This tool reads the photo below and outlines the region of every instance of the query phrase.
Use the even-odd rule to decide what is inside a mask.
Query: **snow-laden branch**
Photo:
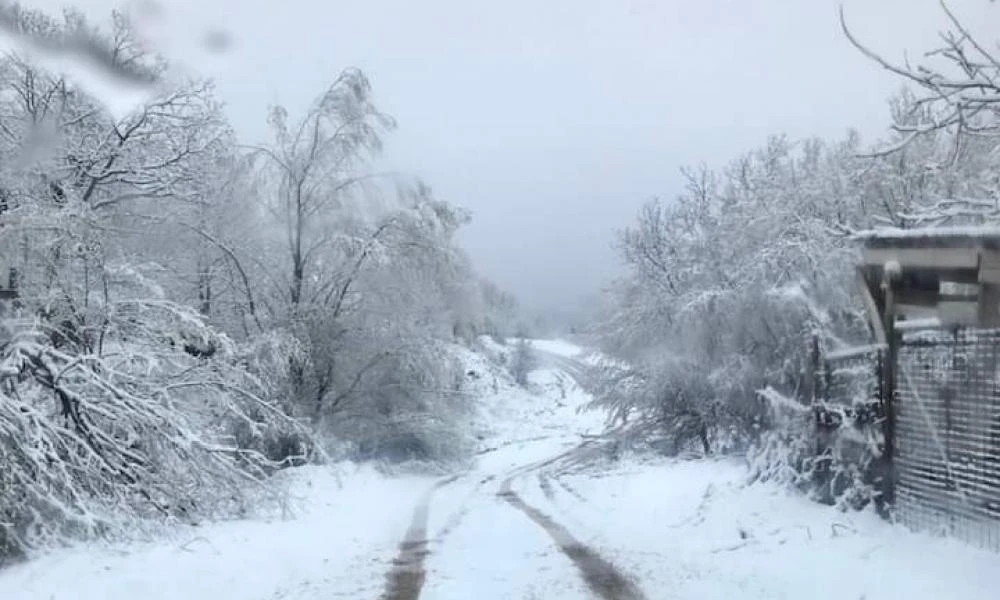
[[[130,317],[113,322],[110,337],[114,350],[104,355],[71,353],[53,346],[48,336],[32,328],[19,331],[0,353],[0,462],[3,466],[5,494],[0,495],[0,512],[14,523],[10,532],[21,545],[45,544],[71,534],[115,533],[130,522],[157,516],[187,520],[245,509],[247,494],[286,458],[269,458],[264,440],[282,432],[308,439],[300,425],[265,398],[264,384],[234,362],[229,342],[201,324],[199,316],[169,302],[121,302],[115,312]],[[218,349],[211,358],[197,357],[207,343]]]

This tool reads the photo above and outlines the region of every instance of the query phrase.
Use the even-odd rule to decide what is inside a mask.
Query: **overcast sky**
[[[247,140],[264,137],[267,105],[280,102],[297,115],[344,67],[360,66],[372,77],[379,104],[401,124],[388,141],[385,161],[390,168],[423,177],[442,198],[471,209],[475,220],[461,238],[481,271],[534,307],[571,304],[602,287],[619,269],[612,245],[617,230],[629,224],[639,205],[654,196],[672,198],[679,189],[678,167],[704,162],[716,167],[764,141],[768,134],[840,136],[852,126],[870,138],[881,134],[887,121],[886,98],[902,84],[859,55],[841,34],[834,0],[278,0],[162,0],[154,12],[149,1],[131,5],[158,16],[155,32],[167,54],[190,68],[215,77],[233,123]],[[847,19],[860,37],[894,58],[931,47],[945,18],[936,0],[845,0]],[[975,27],[1000,33],[1000,7],[985,0],[952,0],[949,5]],[[233,41],[225,55],[206,54],[203,41],[221,30]],[[111,0],[80,0],[75,4],[98,16],[122,3]],[[58,0],[26,0],[26,5],[52,9],[67,3]]]

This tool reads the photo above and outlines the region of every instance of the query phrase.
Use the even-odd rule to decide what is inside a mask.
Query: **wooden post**
[[[884,440],[882,461],[883,465],[882,475],[883,479],[882,491],[885,505],[891,506],[895,503],[897,476],[894,461],[896,450],[896,395],[898,360],[898,353],[901,337],[895,328],[896,313],[895,292],[899,282],[891,277],[884,278],[883,285],[885,303],[882,318],[883,331],[886,333],[887,343],[882,369],[883,383],[882,389],[883,417],[883,432]]]
[[[993,250],[984,250],[979,253],[978,275],[977,279],[979,284],[977,310],[977,324],[981,327],[995,327],[1000,326],[1000,252]]]
[[[979,287],[977,310],[977,315],[978,325],[982,327],[992,328],[1000,326],[1000,288],[997,284],[982,282]]]
[[[875,298],[869,285],[869,279],[865,275],[864,271],[860,266],[856,270],[856,279],[857,287],[862,299],[865,308],[869,323],[875,336],[876,340],[879,344],[888,344],[888,339],[887,334],[884,328],[884,316],[881,310],[878,302]],[[871,285],[876,284],[873,281]]]
[[[980,255],[980,259],[978,279],[979,283],[977,313],[977,326],[985,328],[995,328],[1000,327],[1000,253],[993,251],[983,251]],[[990,372],[997,372],[997,354],[993,352],[984,357],[984,367]]]

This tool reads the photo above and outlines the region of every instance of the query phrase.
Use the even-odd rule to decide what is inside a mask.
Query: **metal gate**
[[[1000,551],[1000,376],[1000,330],[963,328],[952,331],[928,331],[904,333],[898,347],[895,374],[894,426],[895,511],[900,521],[911,528],[952,536],[982,547]]]

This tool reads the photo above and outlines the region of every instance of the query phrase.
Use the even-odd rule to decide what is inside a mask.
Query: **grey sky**
[[[260,2],[253,0],[164,0],[159,4],[167,53],[216,78],[233,123],[248,140],[266,135],[265,109],[279,101],[294,113],[304,108],[343,67],[359,66],[371,75],[381,107],[399,120],[399,130],[390,137],[385,160],[388,167],[423,177],[442,198],[472,209],[475,219],[462,238],[481,271],[534,306],[568,304],[597,289],[616,273],[617,261],[610,247],[616,230],[628,224],[640,204],[653,196],[672,197],[679,189],[678,167],[703,162],[718,166],[774,134],[838,136],[853,126],[870,138],[881,133],[887,121],[886,99],[901,83],[859,55],[840,34],[836,0],[440,0],[295,0]],[[932,44],[945,19],[936,0],[845,0],[846,15],[860,37],[895,58],[908,48],[913,55]],[[983,0],[953,0],[948,4],[972,24],[989,32],[1000,31],[1000,7]],[[218,28],[230,32],[234,46],[221,58],[201,53],[199,42]],[[78,4],[98,14],[118,3],[108,0],[79,0]],[[66,4],[58,0],[26,3],[45,8]]]

